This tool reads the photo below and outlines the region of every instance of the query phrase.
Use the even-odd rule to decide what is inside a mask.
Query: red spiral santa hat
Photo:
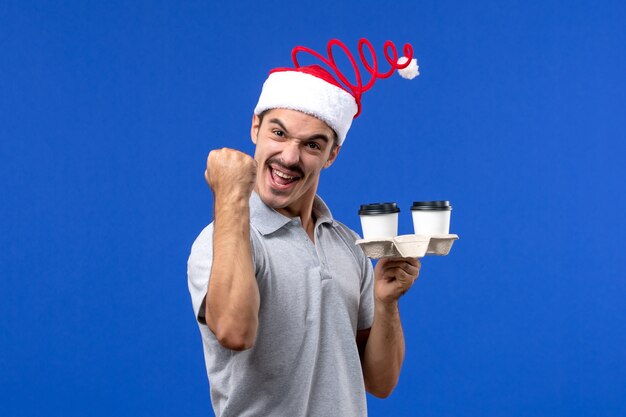
[[[390,77],[396,70],[404,78],[411,79],[420,74],[417,60],[413,58],[413,48],[408,42],[403,48],[403,57],[398,58],[397,50],[393,42],[387,41],[384,45],[384,53],[386,60],[391,67],[386,73],[379,72],[377,56],[371,43],[366,39],[360,39],[358,45],[359,56],[363,66],[370,76],[369,81],[364,85],[359,66],[346,45],[336,38],[327,43],[327,58],[304,46],[297,46],[292,50],[293,68],[277,68],[271,71],[263,86],[259,100],[254,110],[256,116],[269,109],[282,108],[300,111],[318,118],[328,124],[337,134],[339,145],[343,144],[352,122],[361,112],[361,95],[371,88],[377,79]],[[332,50],[334,46],[342,48],[353,67],[357,84],[352,84],[336,65]],[[320,60],[331,72],[319,65],[300,66],[296,56],[301,52],[308,53]],[[364,46],[368,49],[371,60],[371,65],[364,55]]]

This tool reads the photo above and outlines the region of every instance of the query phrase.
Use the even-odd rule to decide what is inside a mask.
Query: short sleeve
[[[193,309],[195,316],[200,324],[206,324],[205,311],[205,302],[211,271],[213,256],[213,233],[214,227],[212,222],[198,236],[192,246],[187,266],[188,286],[192,302]],[[264,253],[258,232],[251,226],[250,231],[251,250],[253,257],[253,263],[255,267],[255,274],[257,278],[263,273],[265,266],[265,258]]]
[[[194,313],[198,321],[202,324],[206,324],[204,304],[208,286],[213,257],[213,223],[210,223],[200,234],[196,239],[192,246],[187,266],[188,284],[189,290],[191,297]]]
[[[360,247],[356,249],[360,252],[361,269],[362,273],[360,289],[360,297],[357,330],[361,330],[371,328],[374,317],[374,294],[373,290],[374,274],[372,264],[369,258],[367,258]]]

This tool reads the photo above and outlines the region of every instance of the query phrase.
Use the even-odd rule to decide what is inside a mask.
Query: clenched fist
[[[246,154],[236,150],[227,148],[223,148],[218,150],[214,150],[209,153],[207,160],[207,167],[205,171],[205,178],[216,197],[224,197],[239,198],[247,200],[250,196],[255,186],[257,167],[257,163],[253,158]]]

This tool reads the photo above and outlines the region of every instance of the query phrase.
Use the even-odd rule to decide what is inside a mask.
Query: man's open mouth
[[[269,166],[269,173],[272,183],[280,188],[288,188],[292,184],[298,181],[301,177],[297,174],[292,172],[286,171],[274,166]]]

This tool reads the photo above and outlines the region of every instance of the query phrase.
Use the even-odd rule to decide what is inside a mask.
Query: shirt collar
[[[333,218],[331,213],[328,207],[322,199],[316,194],[313,206],[313,212],[316,219],[316,226],[323,223],[333,223]]]
[[[252,225],[263,235],[267,235],[273,233],[288,224],[291,223],[293,219],[286,217],[264,203],[256,192],[253,192],[249,200],[250,210],[250,220]],[[316,195],[313,205],[313,212],[316,219],[316,228],[319,224],[326,223],[333,223],[332,214],[322,199]],[[298,222],[301,220],[296,218]]]

